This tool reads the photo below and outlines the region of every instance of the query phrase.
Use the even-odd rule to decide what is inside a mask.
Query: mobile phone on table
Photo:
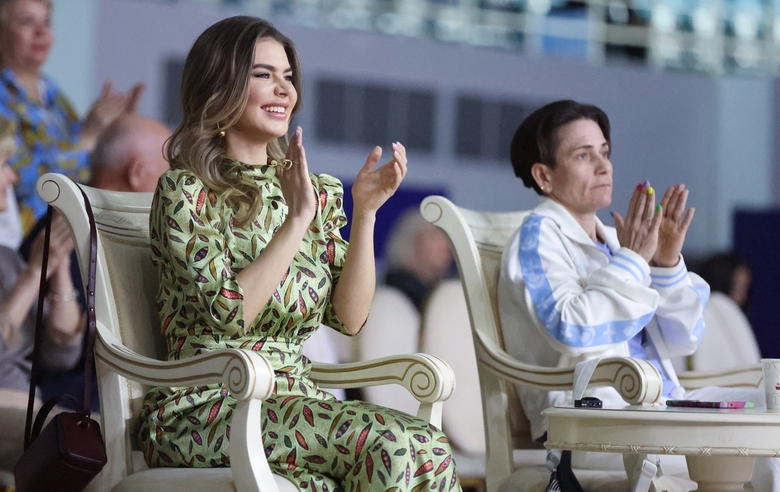
[[[723,409],[733,409],[754,408],[754,402],[738,401],[712,401],[690,400],[666,400],[666,406],[681,407],[712,408]]]

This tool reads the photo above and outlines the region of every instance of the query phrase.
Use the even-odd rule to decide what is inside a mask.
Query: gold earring
[[[217,123],[217,128],[219,131],[219,133],[218,133],[221,138],[223,138],[226,136],[226,132],[220,128],[219,123]]]
[[[542,185],[540,188],[543,193],[545,190],[545,189]]]

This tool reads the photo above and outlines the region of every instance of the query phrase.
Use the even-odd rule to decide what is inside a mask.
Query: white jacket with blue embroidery
[[[629,355],[628,341],[651,323],[661,333],[659,342],[644,344],[649,357],[660,360],[668,377],[677,385],[677,379],[668,357],[693,354],[705,329],[702,313],[709,297],[709,287],[697,274],[689,273],[682,258],[674,268],[651,267],[639,254],[619,245],[615,228],[605,226],[597,219],[598,236],[606,241],[613,254],[612,259],[595,244],[564,206],[543,196],[538,205],[509,242],[503,252],[498,294],[499,311],[506,350],[520,361],[546,367],[566,367],[591,358]],[[554,405],[571,405],[571,392],[546,392],[518,387],[524,410],[531,423],[532,436],[537,440],[546,430],[546,423],[541,415],[541,410]],[[585,394],[602,399],[607,406],[625,404],[617,392],[609,387],[588,389]]]

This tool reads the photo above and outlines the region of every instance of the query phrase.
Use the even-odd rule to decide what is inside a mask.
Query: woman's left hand
[[[355,212],[374,213],[394,194],[407,172],[407,160],[405,147],[397,141],[391,145],[393,149],[393,159],[378,168],[374,169],[382,154],[382,148],[377,146],[370,154],[366,162],[359,172],[352,187]]]
[[[651,265],[661,267],[672,267],[677,265],[688,229],[694,216],[694,208],[685,209],[689,193],[684,184],[670,186],[661,200],[661,211],[663,215],[659,231],[658,245]]]

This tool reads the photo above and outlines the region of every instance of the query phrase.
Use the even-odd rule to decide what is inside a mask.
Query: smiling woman
[[[216,348],[250,348],[263,354],[276,368],[276,395],[263,402],[263,439],[270,466],[304,490],[383,490],[392,482],[399,491],[419,490],[428,486],[442,490],[459,490],[457,476],[446,437],[435,427],[401,412],[359,402],[340,402],[309,379],[311,363],[301,352],[302,345],[322,323],[345,335],[357,335],[366,321],[375,286],[373,235],[377,209],[394,193],[406,173],[406,149],[396,141],[390,161],[376,168],[382,149],[374,148],[353,183],[354,219],[349,246],[339,231],[346,224],[342,184],[332,176],[309,174],[302,129],[297,128],[288,144],[286,137],[290,121],[300,105],[300,63],[293,43],[268,23],[255,17],[232,17],[209,27],[195,42],[185,63],[182,85],[183,120],[169,141],[168,158],[173,169],[161,177],[153,201],[149,227],[154,260],[159,270],[158,308],[171,359],[185,358]],[[194,388],[155,388],[145,398],[139,437],[149,466],[222,467],[230,462],[230,427],[235,401],[223,385]]]

